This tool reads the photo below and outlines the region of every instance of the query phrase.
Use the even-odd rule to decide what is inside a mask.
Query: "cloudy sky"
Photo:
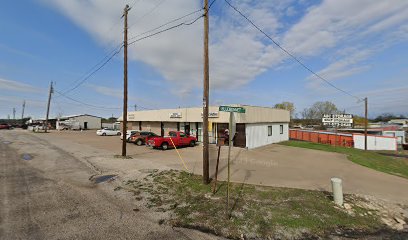
[[[125,5],[130,4],[132,8],[129,13],[129,37],[131,42],[145,36],[141,34],[170,21],[202,8],[202,1],[196,0],[32,0],[3,1],[0,14],[0,118],[12,117],[14,107],[17,118],[21,117],[22,102],[26,101],[25,116],[44,117],[50,80],[55,82],[55,91],[51,105],[51,116],[88,113],[106,117],[117,116],[121,113],[123,81],[123,52],[118,53],[103,67],[89,78],[87,76],[120,45],[123,38],[123,21],[121,17]],[[408,0],[379,1],[375,0],[311,1],[273,0],[228,0],[277,42],[295,56],[308,67],[336,86],[360,98],[368,96],[371,116],[383,113],[408,114],[408,23]],[[292,101],[299,112],[317,101],[331,101],[346,112],[363,115],[363,105],[354,98],[335,89],[313,75],[291,58],[226,4],[225,0],[216,0],[210,11],[210,103],[214,105],[225,104],[242,104],[270,106],[283,101]],[[182,26],[146,39],[135,42],[129,46],[129,109],[150,109],[201,106],[202,99],[203,31],[203,19],[199,18],[194,24]],[[184,22],[190,23],[202,15],[202,10],[164,27],[170,27]]]

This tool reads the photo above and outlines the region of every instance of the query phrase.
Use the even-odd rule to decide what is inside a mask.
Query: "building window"
[[[281,126],[280,124],[280,134],[283,134],[284,129],[282,124]]]
[[[272,126],[268,126],[268,136],[272,136]]]

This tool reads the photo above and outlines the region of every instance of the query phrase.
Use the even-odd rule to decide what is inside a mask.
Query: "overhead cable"
[[[123,47],[123,44],[121,44],[119,49],[115,49],[110,53],[111,54],[106,56],[92,68],[91,67],[91,72],[86,74],[86,76],[79,81],[76,85],[62,93],[66,94],[76,89],[80,86],[97,72],[105,66],[108,62],[112,60],[113,57],[120,53],[120,51]],[[93,68],[98,67],[95,69]]]
[[[60,92],[54,89],[55,92],[59,94],[59,95],[64,97],[72,101],[79,103],[79,104],[94,108],[102,109],[113,110],[117,110],[121,109],[120,107],[116,108],[105,107],[103,106],[98,106],[91,104],[86,103],[73,98],[68,96],[63,93]]]
[[[274,43],[275,45],[292,58],[308,71],[321,80],[325,82],[332,87],[360,101],[363,99],[350,93],[336,86],[329,81],[324,78],[317,73],[313,71],[310,67],[307,66],[295,56],[287,50],[284,48],[277,42],[264,31],[259,27],[239,10],[234,6],[227,0],[224,0],[228,5],[243,17],[254,27],[258,30]]]

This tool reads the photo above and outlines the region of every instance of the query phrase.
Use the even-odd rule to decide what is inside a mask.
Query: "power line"
[[[123,44],[121,44],[119,49],[117,49],[117,48],[112,51],[111,50],[110,56],[108,55],[94,66],[91,70],[93,69],[95,70],[92,71],[88,74],[78,83],[73,87],[63,92],[65,93],[62,94],[66,94],[76,89],[86,81],[97,72],[105,66],[108,62],[112,60],[113,57],[120,53],[121,49],[123,48]],[[94,68],[99,65],[100,66],[95,69],[94,69]],[[107,59],[105,58],[108,57]]]
[[[114,110],[122,109],[120,107],[116,108],[112,108],[100,106],[95,105],[86,103],[75,99],[66,95],[65,94],[58,91],[54,89],[55,92],[59,94],[59,95],[64,97],[70,100],[78,103],[82,105],[85,105],[89,107],[101,109]]]
[[[109,58],[110,55],[114,53],[114,51],[117,51],[115,50],[121,46],[122,45],[119,45],[117,46],[108,53],[110,54],[105,55],[100,61],[93,66],[79,78],[72,82],[72,84],[76,84],[78,81],[83,80],[83,78],[91,72],[97,67],[101,64],[108,58]]]
[[[213,0],[210,4],[208,8],[210,10],[212,6],[215,2],[217,0]]]
[[[129,26],[128,29],[132,28],[133,26],[137,24],[139,20],[143,19],[145,17],[150,14],[158,8],[165,0],[162,0],[160,1],[153,6],[153,8],[152,8],[147,12],[135,20],[135,23]]]
[[[73,87],[67,90],[63,91],[64,95],[76,89],[80,86],[97,72],[105,66],[115,55],[119,54],[121,49],[124,47],[122,42],[121,44],[117,46],[107,55],[96,64],[87,72],[84,74],[82,80]],[[198,19],[202,17],[203,16],[201,16],[197,18],[192,22],[188,23],[184,22],[168,28],[138,39],[129,43],[128,45],[134,44],[134,43],[139,41],[153,36],[169,30],[179,27],[183,25],[190,25],[195,23]],[[188,16],[190,16],[202,10],[200,9],[173,20],[170,21],[155,28],[138,35],[128,39],[130,40],[136,38],[137,36],[141,36],[146,34],[147,33],[152,32],[165,26],[171,23],[182,19]],[[74,83],[79,81],[79,79],[75,81],[74,82]]]
[[[132,4],[131,3],[130,8],[133,8],[136,4],[137,3],[141,1],[139,0],[134,0]]]
[[[131,40],[146,34],[157,30],[163,27],[180,20],[192,15],[201,11],[202,11],[202,9],[198,9],[198,10],[191,12],[185,15],[169,21],[159,26],[147,31],[137,35],[129,38],[129,40]]]
[[[173,26],[167,28],[151,34],[137,39],[127,44],[129,45],[133,44],[137,42],[151,37],[167,31],[177,28],[184,25],[190,25],[194,24],[197,20],[203,17],[203,14],[192,21],[188,23],[187,22],[183,22]]]
[[[310,68],[307,66],[302,62],[295,56],[283,47],[271,37],[266,33],[252,21],[239,10],[234,6],[227,0],[224,0],[229,6],[237,12],[243,17],[253,26],[262,33],[284,52],[292,58],[301,65],[301,66],[314,75],[318,78],[325,82],[332,87],[358,100],[363,100],[363,99],[352,94],[336,86],[315,72]]]
[[[55,92],[71,101],[78,103],[73,105],[82,106],[87,106],[93,108],[100,109],[113,110],[117,110],[122,109],[121,107],[113,108],[115,107],[110,108],[112,107],[96,106],[98,105],[89,104],[79,100],[75,99],[71,97],[67,96],[64,94],[54,89]],[[150,108],[149,108],[139,105],[137,105],[137,107],[142,109],[149,110],[155,110]],[[60,104],[62,103],[65,104],[71,104],[73,103],[65,102],[59,102],[55,101]],[[130,106],[129,108],[131,108]]]

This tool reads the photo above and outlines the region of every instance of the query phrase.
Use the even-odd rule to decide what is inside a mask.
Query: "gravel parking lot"
[[[249,150],[240,148],[233,148],[231,156],[231,181],[263,185],[331,191],[330,177],[339,177],[343,179],[344,191],[350,193],[368,195],[390,201],[408,203],[408,192],[401,192],[401,189],[408,189],[408,180],[377,171],[355,164],[348,160],[346,156],[342,154],[272,144],[261,148]],[[121,155],[121,139],[117,136],[97,136],[95,131],[67,132],[53,132],[49,134],[36,134],[56,144],[65,145],[72,153],[84,158],[92,165],[104,172],[115,172],[130,177],[141,169],[184,169],[182,161],[186,163],[189,172],[202,174],[202,148],[200,144],[193,148],[189,147],[178,149],[182,160],[174,149],[164,151],[128,143],[127,152],[131,159],[115,159],[114,155]],[[221,180],[226,179],[227,153],[228,147],[222,147],[221,151],[219,176]],[[210,145],[210,174],[215,171],[217,149],[216,145]]]

